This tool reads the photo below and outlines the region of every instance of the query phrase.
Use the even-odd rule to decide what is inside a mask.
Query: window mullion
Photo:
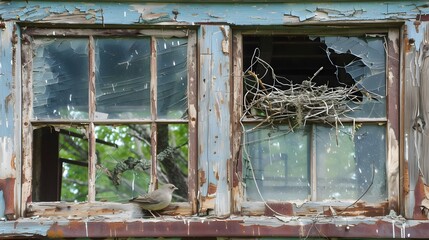
[[[312,124],[310,138],[310,177],[309,175],[310,181],[311,197],[311,201],[313,201],[317,200],[317,176],[316,147],[316,124]]]
[[[192,207],[192,212],[195,213],[197,208],[196,203],[191,200],[196,199],[197,179],[195,172],[197,168],[197,148],[198,144],[197,139],[197,130],[196,126],[197,116],[196,112],[197,106],[197,79],[196,50],[197,38],[196,40],[196,35],[193,31],[188,38],[187,64],[188,68],[188,89],[187,93],[188,99],[188,122],[189,140],[188,147],[189,145],[188,158],[188,200],[193,202]]]
[[[88,163],[88,201],[90,202],[95,201],[96,190],[95,189],[96,164],[96,141],[94,120],[95,110],[95,54],[94,39],[92,35],[89,38],[89,119],[90,121],[88,129],[89,133],[89,137],[88,142],[89,146],[88,155],[89,160]]]
[[[157,164],[157,122],[156,124],[157,116],[157,59],[156,38],[151,36],[151,58],[150,63],[151,85],[150,83],[151,91],[151,121],[152,119],[151,128],[151,155],[152,159],[151,170],[151,178],[150,183],[149,190],[155,190],[157,183],[157,170],[156,172]]]

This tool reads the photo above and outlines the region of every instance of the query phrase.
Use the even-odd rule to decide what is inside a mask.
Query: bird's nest
[[[258,76],[250,67],[244,74],[244,85],[245,89],[244,102],[244,113],[243,118],[251,118],[263,121],[257,126],[281,122],[285,122],[292,126],[303,126],[309,121],[313,121],[339,124],[341,118],[346,117],[346,113],[353,111],[359,106],[355,104],[350,104],[352,101],[356,103],[361,101],[362,94],[370,98],[376,98],[375,94],[369,92],[357,83],[353,85],[348,85],[344,84],[336,87],[328,87],[328,85],[319,85],[312,81],[323,68],[322,67],[311,77],[299,83],[294,83],[286,78],[276,75],[272,67],[267,63],[258,57],[253,56],[252,62],[252,67],[259,63],[265,70],[264,76]],[[272,83],[268,84],[261,79],[267,75],[271,75],[273,79]]]

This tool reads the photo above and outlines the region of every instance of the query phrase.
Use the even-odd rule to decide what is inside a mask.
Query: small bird
[[[142,196],[139,196],[130,200],[130,202],[138,203],[142,208],[150,211],[155,210],[153,211],[161,210],[167,207],[170,203],[172,199],[172,193],[179,188],[176,187],[172,184],[165,184],[160,188],[156,190]]]

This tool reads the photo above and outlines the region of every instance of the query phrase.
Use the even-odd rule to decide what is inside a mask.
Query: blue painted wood
[[[367,20],[414,20],[417,14],[429,14],[429,8],[426,1],[403,1],[339,2],[329,2],[321,3],[316,1],[312,3],[273,3],[269,4],[241,3],[228,4],[228,3],[211,4],[197,3],[124,3],[108,2],[89,3],[81,2],[59,2],[31,1],[27,3],[23,1],[0,2],[0,18],[7,20],[18,20],[28,22],[48,21],[59,23],[70,23],[70,16],[76,16],[83,23],[112,24],[154,24],[159,23],[184,24],[190,25],[204,23],[226,23],[234,25],[281,25],[290,23],[288,17],[296,18],[300,22],[315,20],[321,22],[348,20],[362,21]]]
[[[231,60],[228,51],[230,43],[230,30],[229,26],[214,25],[203,25],[199,32],[200,46],[199,44],[200,60],[199,99],[198,125],[199,145],[199,172],[203,174],[206,178],[200,190],[200,195],[204,197],[203,207],[214,208],[216,216],[222,216],[229,215],[230,211],[230,190],[227,173],[228,165],[231,159],[230,138],[230,83],[230,64]]]
[[[0,33],[0,40],[1,38],[0,47],[1,56],[0,59],[0,137],[13,137],[14,125],[14,117],[13,119],[15,98],[14,94],[15,85],[12,78],[12,36],[12,24],[8,24]]]
[[[0,30],[0,180],[7,180],[5,179],[15,180],[15,186],[20,180],[20,170],[19,163],[20,161],[21,143],[20,127],[21,113],[20,109],[21,105],[20,89],[20,68],[15,67],[20,65],[20,59],[13,56],[20,51],[16,47],[20,42],[18,36],[19,32],[13,22],[8,22],[4,24],[4,28]],[[2,189],[3,193],[0,199],[0,205],[2,205],[0,212],[0,217],[6,214],[13,218],[17,211],[15,208],[17,205],[10,201],[10,199],[17,199],[18,196],[16,191],[12,191],[10,190]],[[4,199],[8,198],[9,202]],[[15,187],[15,190],[19,188]]]

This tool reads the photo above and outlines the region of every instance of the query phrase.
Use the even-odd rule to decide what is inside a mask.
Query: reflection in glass
[[[96,134],[96,140],[97,169],[96,176],[96,201],[125,201],[142,194],[147,193],[149,187],[151,162],[150,129],[150,125],[129,125],[125,126],[96,126],[95,130]]]
[[[386,157],[385,136],[385,128],[375,124],[358,124],[353,134],[353,125],[348,125],[342,128],[337,129],[327,126],[316,126],[315,136],[317,169],[317,200],[331,199],[348,200],[354,200],[361,196],[371,184],[374,174],[374,179],[371,187],[363,198],[364,201],[371,202],[375,202],[387,199],[387,192],[385,182],[386,177],[385,162]]]
[[[292,133],[288,126],[282,125],[275,129],[270,128],[264,129],[258,128],[253,130],[254,125],[247,125],[244,142],[243,161],[243,179],[246,185],[247,200],[252,201],[260,201],[262,200],[255,185],[255,178],[257,186],[265,200],[307,200],[310,193],[310,179],[309,175],[310,161],[310,154],[308,129],[295,129]]]
[[[150,118],[150,38],[100,38],[95,40],[96,52],[96,118],[101,119],[115,119]]]
[[[187,39],[177,38],[172,38],[170,39],[157,39],[157,74],[158,80],[157,84],[158,104],[158,118],[178,119],[186,115],[187,107]]]
[[[88,40],[84,39],[48,39],[42,38],[34,40],[34,53],[32,70],[33,88],[33,118],[38,119],[88,119],[88,68]]]

